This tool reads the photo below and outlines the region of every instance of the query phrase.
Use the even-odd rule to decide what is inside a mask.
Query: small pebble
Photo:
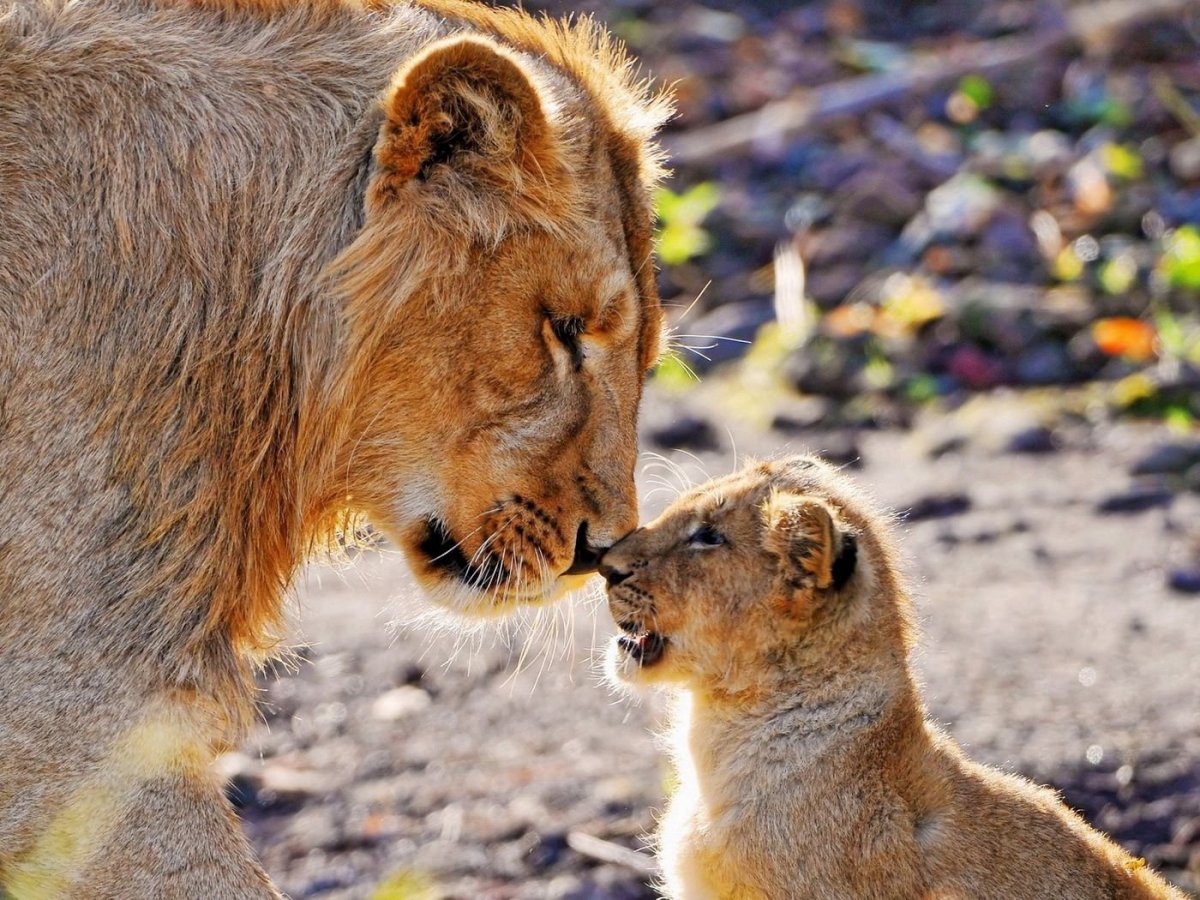
[[[224,790],[225,795],[230,804],[237,810],[244,810],[250,807],[255,802],[258,792],[258,786],[254,779],[243,773],[238,773],[227,781]]]
[[[1179,593],[1190,594],[1200,594],[1200,565],[1188,568],[1177,568],[1170,571],[1168,577],[1168,585],[1170,589]]]
[[[761,326],[774,319],[774,309],[768,301],[748,300],[723,304],[680,329],[681,333],[672,339],[681,347],[696,348],[696,353],[684,353],[690,366],[700,374],[716,365],[737,359],[745,355]]]
[[[930,459],[939,459],[947,455],[962,452],[969,446],[968,436],[961,434],[949,434],[937,438],[929,447],[927,454]]]
[[[946,528],[939,532],[937,536],[938,543],[948,547],[954,547],[961,543],[961,539],[955,531],[950,528]]]
[[[1155,487],[1135,487],[1126,491],[1110,495],[1099,502],[1096,507],[1096,511],[1102,514],[1130,514],[1168,506],[1174,501],[1174,495],[1166,489]]]
[[[1135,476],[1184,473],[1194,465],[1200,464],[1200,444],[1169,443],[1161,445],[1155,448],[1136,462],[1131,469],[1131,474]]]
[[[713,425],[705,419],[689,415],[680,418],[667,426],[652,430],[649,435],[650,440],[660,448],[669,450],[680,449],[699,451],[714,451],[720,447]]]
[[[1021,384],[1037,386],[1051,385],[1071,382],[1073,374],[1073,368],[1065,346],[1052,341],[1043,341],[1032,346],[1018,357],[1015,367],[1016,378]]]
[[[1021,454],[1042,454],[1054,452],[1059,448],[1059,443],[1053,430],[1043,426],[1036,426],[1019,431],[1008,440],[1007,448],[1009,452]]]
[[[982,247],[993,259],[1007,261],[1017,268],[1023,268],[1029,274],[1033,273],[1040,262],[1041,256],[1036,237],[1025,218],[1010,210],[1001,210],[992,216],[980,238]]]
[[[557,864],[569,850],[566,835],[560,832],[547,834],[532,834],[527,836],[524,842],[528,847],[525,856],[526,863],[536,872],[540,872],[550,868]]]
[[[432,702],[430,695],[420,688],[406,685],[388,691],[381,695],[372,703],[371,714],[374,718],[384,721],[395,721],[428,708]]]
[[[820,425],[831,415],[832,406],[826,398],[809,397],[787,405],[776,413],[771,423],[771,429],[789,434],[807,431]]]
[[[965,493],[948,493],[931,495],[918,499],[913,505],[899,513],[900,519],[906,522],[914,522],[933,519],[945,518],[961,514],[968,511],[972,505],[970,498]]]
[[[985,389],[994,387],[1005,382],[1008,378],[1008,371],[1003,361],[994,354],[987,353],[972,345],[964,344],[956,348],[950,353],[946,363],[947,372],[968,387],[975,389]]]
[[[857,469],[862,467],[863,461],[860,447],[857,441],[852,435],[840,434],[832,434],[814,442],[817,455],[827,462],[836,466]]]
[[[1184,181],[1200,180],[1200,137],[1195,137],[1178,143],[1170,152],[1169,162],[1173,175]]]

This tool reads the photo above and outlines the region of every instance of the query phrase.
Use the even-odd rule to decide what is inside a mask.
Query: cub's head
[[[365,225],[334,267],[349,324],[351,366],[342,382],[348,418],[338,464],[347,500],[400,545],[430,598],[459,611],[482,616],[552,598],[593,571],[600,553],[636,525],[636,418],[645,375],[659,355],[662,315],[655,287],[649,188],[658,174],[650,139],[665,110],[626,72],[625,61],[591,25],[569,28],[471,4],[463,7],[502,40],[470,35],[443,38],[401,68],[383,97],[365,192]]]
[[[890,575],[876,517],[850,484],[827,465],[806,456],[750,465],[736,474],[697,487],[674,502],[656,521],[631,533],[606,553],[600,569],[608,581],[610,611],[623,632],[609,648],[608,665],[611,676],[628,683],[673,683],[689,687],[739,692],[788,664],[807,641],[818,641],[838,620],[851,617],[850,606],[874,594]]]

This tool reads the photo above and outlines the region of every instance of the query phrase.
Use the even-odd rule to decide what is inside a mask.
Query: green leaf
[[[694,225],[673,223],[663,227],[659,233],[658,250],[660,259],[667,265],[679,265],[694,257],[701,255],[711,247],[711,238],[704,229]]]
[[[850,39],[838,43],[834,49],[837,60],[846,65],[865,72],[884,72],[897,70],[905,64],[909,56],[904,46],[899,44],[876,41]]]
[[[1055,259],[1052,268],[1054,277],[1060,281],[1069,282],[1080,278],[1084,272],[1085,264],[1076,253],[1072,245],[1067,245],[1060,250]]]
[[[923,374],[914,376],[907,381],[904,388],[904,392],[908,399],[915,403],[923,403],[935,399],[938,395],[938,382],[932,375]]]
[[[1128,292],[1137,279],[1137,265],[1131,254],[1125,253],[1106,260],[1098,272],[1098,277],[1101,287],[1110,295],[1122,295]]]
[[[1191,435],[1195,422],[1195,418],[1187,407],[1173,404],[1164,411],[1164,421],[1171,430],[1183,435]]]
[[[380,884],[376,888],[370,895],[370,900],[438,900],[440,895],[433,881],[423,874],[408,870],[404,870],[393,874]]]
[[[661,188],[656,195],[656,207],[661,224],[659,234],[659,256],[666,265],[678,265],[707,251],[712,243],[710,236],[701,226],[704,220],[720,204],[720,191],[714,182],[701,182],[684,192],[678,194],[666,188]]]
[[[962,78],[958,85],[958,90],[975,103],[976,107],[981,110],[987,109],[994,101],[994,90],[989,81],[979,75],[972,74]]]
[[[1195,290],[1200,290],[1200,230],[1189,224],[1180,227],[1167,234],[1165,241],[1165,251],[1160,264],[1162,271],[1170,284],[1174,287]]]
[[[867,359],[863,372],[864,379],[870,388],[877,390],[885,390],[893,385],[895,378],[895,372],[894,367],[883,352],[876,340],[871,340],[866,347]]]
[[[1154,313],[1154,320],[1160,343],[1169,355],[1182,358],[1186,355],[1188,340],[1183,327],[1178,318],[1168,309],[1163,308]]]
[[[1107,97],[1094,107],[1094,116],[1098,122],[1118,128],[1122,128],[1131,124],[1133,120],[1133,115],[1128,105],[1121,101],[1111,97]]]
[[[699,225],[720,203],[720,190],[714,182],[701,182],[684,192],[678,194],[667,188],[660,188],[656,196],[657,211],[660,219],[665,225],[678,224]]]
[[[1100,148],[1101,162],[1107,171],[1114,176],[1125,181],[1133,181],[1143,178],[1143,162],[1137,151],[1126,145],[1107,143]]]
[[[648,43],[651,30],[648,23],[634,15],[615,22],[612,27],[619,38],[631,48],[642,48]]]
[[[663,357],[653,372],[653,377],[656,383],[670,390],[681,391],[689,389],[700,380],[695,373],[683,360],[678,352],[671,352]]]

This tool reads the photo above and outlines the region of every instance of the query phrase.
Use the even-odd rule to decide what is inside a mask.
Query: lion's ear
[[[812,590],[841,589],[853,575],[857,562],[857,546],[854,536],[841,526],[833,509],[822,500],[787,492],[776,492],[771,495],[764,507],[766,531],[764,540],[767,550],[779,558],[783,579],[795,590]]]
[[[384,99],[385,117],[374,152],[378,170],[370,200],[380,206],[431,183],[452,191],[456,184],[475,193],[492,189],[515,195],[537,189],[557,168],[556,143],[539,91],[518,57],[490,40],[477,37],[452,37],[432,44],[396,74]]]

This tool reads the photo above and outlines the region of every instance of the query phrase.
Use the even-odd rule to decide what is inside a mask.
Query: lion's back
[[[185,340],[218,356],[230,348],[215,345],[240,332],[239,319],[262,321],[264,309],[254,308],[298,229],[314,219],[344,223],[324,246],[298,246],[311,258],[298,263],[315,273],[359,225],[347,185],[361,161],[346,155],[357,131],[372,132],[368,111],[395,65],[441,27],[430,14],[405,6],[373,20],[348,5],[301,0],[272,11],[247,4],[241,13],[166,0],[0,0],[0,324],[0,401],[7,400],[11,427],[16,395],[40,391],[42,410],[77,390],[86,393],[134,361],[147,370],[171,365],[172,346]],[[120,404],[110,392],[101,405]]]
[[[166,261],[168,240],[193,240],[193,262],[200,267],[214,260],[204,241],[225,238],[238,216],[257,215],[256,228],[282,221],[289,187],[284,178],[317,180],[324,158],[363,117],[398,60],[413,51],[439,27],[431,15],[405,6],[374,20],[346,5],[297,2],[268,15],[264,10],[227,13],[197,5],[119,0],[0,0],[0,195],[0,302],[8,303],[35,281],[59,277],[65,264],[86,255],[87,275],[118,268],[138,274]]]

